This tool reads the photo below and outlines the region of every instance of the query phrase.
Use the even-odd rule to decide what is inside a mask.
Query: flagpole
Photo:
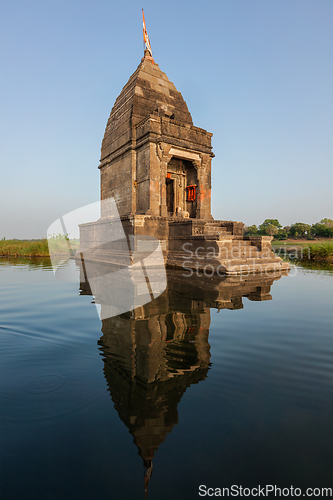
[[[145,46],[144,53],[144,58],[147,58],[152,60],[152,61],[154,65],[154,60],[153,58],[151,46],[147,31],[146,26],[143,7],[142,9],[143,25],[143,34],[144,48]],[[146,51],[148,52],[149,56],[146,55]]]

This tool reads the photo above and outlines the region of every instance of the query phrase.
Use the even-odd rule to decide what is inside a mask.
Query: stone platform
[[[291,267],[279,257],[275,256],[271,248],[272,237],[268,236],[243,237],[243,223],[239,222],[183,218],[140,215],[133,215],[116,220],[105,218],[92,223],[80,225],[80,247],[78,258],[82,252],[86,261],[106,263],[122,267],[129,266],[128,248],[129,238],[134,237],[154,237],[159,241],[166,267],[179,269],[183,269],[189,274],[204,272],[207,276],[220,275],[246,275],[285,271]],[[156,263],[160,266],[161,262]]]

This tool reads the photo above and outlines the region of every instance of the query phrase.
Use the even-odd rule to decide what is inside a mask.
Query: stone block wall
[[[107,163],[101,170],[101,200],[112,198],[115,200],[120,215],[123,215],[132,213],[133,207],[133,174],[132,170],[133,154],[130,150],[116,158],[111,162]],[[106,215],[102,213],[102,217]]]

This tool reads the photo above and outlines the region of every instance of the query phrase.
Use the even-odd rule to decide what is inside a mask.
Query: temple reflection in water
[[[253,301],[271,300],[270,289],[274,281],[280,278],[281,274],[261,276],[212,278],[197,277],[185,278],[180,271],[169,271],[167,275],[168,286],[164,293],[154,300],[132,311],[102,320],[102,336],[98,342],[104,359],[104,373],[112,400],[120,418],[128,428],[143,460],[145,469],[145,489],[147,494],[148,483],[152,473],[152,460],[155,453],[168,434],[178,422],[177,406],[188,387],[205,379],[210,367],[210,346],[208,341],[210,322],[210,309],[239,309],[243,307],[243,296]],[[89,286],[81,273],[81,294],[92,294]]]

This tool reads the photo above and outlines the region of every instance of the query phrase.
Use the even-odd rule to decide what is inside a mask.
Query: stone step
[[[251,243],[250,241],[236,240],[233,239],[231,243],[232,247],[239,248],[252,248],[257,249],[257,246],[255,245],[251,245]],[[222,245],[224,244],[223,241],[219,244]]]
[[[223,229],[227,230],[227,227],[222,224],[219,222],[208,222],[207,221],[206,226],[219,227],[223,228]]]
[[[247,246],[244,247],[242,246],[238,247],[232,247],[232,252],[236,253],[235,254],[239,253],[244,255],[246,256],[257,257],[259,253],[257,247]]]
[[[222,236],[229,235],[231,236],[231,232],[224,230],[226,228],[210,227],[205,227],[204,232],[204,234],[209,235],[214,235],[219,236],[224,235]]]
[[[220,259],[221,264],[226,265],[226,264],[231,265],[255,265],[273,263],[280,262],[281,260],[282,259],[272,257],[274,258],[263,258],[265,259],[257,258],[250,258],[228,259]]]
[[[244,274],[246,275],[258,273],[262,275],[271,272],[289,271],[289,264],[276,257],[263,259],[259,258],[218,259],[200,259],[202,258],[185,259],[181,252],[169,252],[165,254],[167,267],[172,268],[178,268],[184,270],[184,276],[188,276],[195,272],[205,272],[211,274],[214,272],[220,276],[224,274],[231,276],[235,275]]]
[[[213,223],[215,222],[210,223],[210,222],[204,225],[204,234],[208,234],[213,235],[211,234],[217,235],[219,234],[224,236],[227,235],[231,235],[232,233],[226,229],[228,228],[224,226],[222,226],[218,223]]]
[[[250,247],[257,248],[256,246],[252,245],[251,246],[251,241],[243,240],[233,240],[232,242],[232,246],[235,247]]]
[[[268,259],[272,258],[275,258],[276,256],[273,251],[270,251],[268,255],[267,256],[267,251],[263,251],[265,252],[258,252],[259,259],[260,258],[265,259],[270,258]]]
[[[180,266],[191,267],[191,264],[195,266],[203,267],[208,264],[214,267],[218,267],[219,264],[224,265],[251,265],[249,266],[260,264],[264,265],[271,263],[281,262],[281,259],[278,257],[271,257],[261,258],[258,256],[248,257],[244,256],[240,256],[237,258],[230,258],[230,256],[224,257],[221,254],[219,258],[214,258],[208,254],[198,252],[198,255],[194,255],[191,257],[187,256],[182,252],[171,251],[165,252],[166,262],[168,263],[178,261]]]
[[[289,264],[285,262],[281,261],[281,262],[277,261],[267,262],[263,263],[262,261],[259,263],[253,263],[245,268],[241,265],[234,265],[233,261],[230,265],[225,265],[225,275],[230,276],[240,274],[246,275],[249,274],[253,274],[258,273],[262,275],[263,272],[266,276],[270,275],[267,273],[281,272],[289,270]]]
[[[257,258],[260,256],[256,247],[252,247],[244,246],[245,247],[238,246],[234,246],[230,249],[221,247],[220,250],[220,258],[224,259],[227,258],[233,259],[244,258]]]

